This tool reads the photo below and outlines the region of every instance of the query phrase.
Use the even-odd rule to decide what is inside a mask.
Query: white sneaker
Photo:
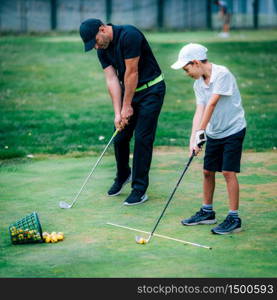
[[[220,32],[218,35],[219,37],[224,38],[228,38],[229,37],[229,33],[227,32]]]

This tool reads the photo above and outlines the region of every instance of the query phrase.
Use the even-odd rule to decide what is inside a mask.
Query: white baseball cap
[[[172,69],[180,69],[185,66],[185,65],[191,61],[196,60],[203,60],[207,59],[207,53],[208,49],[200,44],[190,43],[186,45],[180,50],[178,57],[178,60],[172,65],[171,66]]]

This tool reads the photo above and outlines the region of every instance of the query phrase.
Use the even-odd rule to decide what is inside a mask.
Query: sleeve
[[[98,60],[99,58],[100,64],[101,64],[103,69],[107,68],[108,66],[112,65],[107,55],[104,50],[100,49],[101,50],[97,50]]]
[[[134,30],[129,30],[131,31],[126,32],[123,41],[123,55],[124,59],[128,59],[140,56],[141,55],[141,51],[143,38],[142,34],[138,31]]]
[[[196,104],[201,104],[206,105],[206,103],[203,91],[200,90],[202,89],[198,86],[196,81],[195,80],[193,87],[196,99]]]
[[[221,95],[230,96],[233,94],[234,78],[232,74],[229,72],[223,72],[225,73],[220,73],[214,82],[213,89],[213,94],[217,94]]]

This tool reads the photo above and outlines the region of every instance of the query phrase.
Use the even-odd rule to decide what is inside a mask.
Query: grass
[[[113,127],[113,115],[112,106],[106,90],[103,73],[94,52],[84,54],[80,38],[75,34],[53,34],[38,36],[0,36],[0,201],[1,211],[0,233],[0,277],[59,277],[98,277],[102,278],[127,277],[229,277],[275,277],[277,268],[275,257],[277,253],[276,241],[277,234],[275,205],[276,201],[276,103],[277,81],[276,52],[277,45],[276,30],[261,31],[233,31],[230,40],[220,40],[214,32],[145,33],[165,75],[167,93],[159,121],[150,176],[149,201],[139,207],[126,207],[121,205],[129,191],[129,186],[119,197],[109,198],[105,194],[115,176],[115,164],[111,147],[73,209],[63,210],[58,207],[59,201],[72,201],[96,159],[111,136]],[[180,72],[171,70],[170,66],[176,59],[179,49],[187,42],[199,42],[208,47],[210,61],[229,67],[237,78],[243,100],[248,126],[242,161],[242,172],[239,176],[241,188],[240,214],[242,218],[244,231],[239,234],[227,236],[215,236],[210,233],[210,226],[186,227],[180,225],[180,220],[194,213],[200,207],[202,194],[201,173],[203,157],[199,157],[194,160],[158,228],[157,233],[214,247],[210,250],[181,244],[156,237],[148,245],[140,246],[134,242],[135,232],[109,226],[105,223],[112,222],[144,230],[151,231],[181,173],[185,160],[194,108],[193,82]],[[56,244],[11,245],[8,230],[8,225],[37,210],[44,231],[64,231],[65,240]],[[215,197],[215,206],[218,220],[222,221],[228,210],[226,187],[222,176],[218,173]],[[27,158],[30,153],[35,157]]]
[[[82,44],[77,34],[69,35],[15,36],[0,36],[0,58],[1,62],[0,99],[1,114],[0,123],[0,158],[24,157],[29,154],[57,154],[78,153],[83,156],[102,148],[104,142],[99,140],[99,135],[110,136],[113,128],[113,109],[105,86],[104,75],[94,52],[84,54]],[[266,31],[236,31],[229,40],[223,40],[217,37],[215,32],[146,33],[150,44],[164,73],[167,86],[167,92],[164,105],[160,116],[155,145],[187,146],[195,103],[192,87],[193,81],[184,77],[182,71],[175,71],[170,68],[183,44],[190,41],[203,43],[209,50],[210,61],[229,67],[237,78],[243,100],[248,126],[248,133],[245,140],[245,150],[262,151],[276,149],[276,126],[276,102],[273,98],[277,91],[277,82],[276,52],[277,48],[276,29]]]
[[[275,241],[277,233],[276,221],[277,213],[273,210],[276,194],[276,156],[272,153],[246,153],[243,157],[243,172],[239,177],[241,184],[241,214],[244,230],[238,234],[227,236],[215,236],[210,233],[211,226],[184,227],[180,223],[181,219],[190,215],[196,211],[201,203],[201,188],[200,173],[203,157],[196,158],[191,165],[156,231],[161,234],[214,247],[209,250],[154,237],[148,245],[136,245],[134,237],[138,233],[106,225],[107,221],[147,231],[151,231],[164,206],[169,194],[177,181],[184,163],[183,152],[180,148],[169,148],[160,150],[156,148],[151,171],[149,194],[150,200],[139,207],[127,207],[122,204],[129,191],[129,185],[119,197],[108,198],[105,193],[113,179],[115,168],[113,156],[106,156],[97,171],[84,190],[75,206],[69,210],[63,210],[58,207],[59,201],[64,200],[70,202],[82,183],[89,170],[89,165],[96,160],[97,156],[80,158],[64,157],[50,157],[46,159],[14,160],[6,160],[1,167],[1,243],[0,277],[98,277],[102,278],[129,277],[270,277],[276,276],[276,259],[277,249]],[[44,231],[64,231],[65,240],[56,244],[47,244],[11,245],[7,227],[15,221],[20,219],[32,211],[37,211]],[[218,220],[222,221],[228,211],[225,184],[222,176],[218,175],[215,197],[215,206]],[[260,172],[253,185],[252,180],[258,163]]]

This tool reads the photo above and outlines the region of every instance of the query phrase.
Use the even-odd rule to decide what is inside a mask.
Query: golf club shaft
[[[162,212],[153,229],[148,239],[148,242],[151,239],[157,227],[165,212],[175,193],[183,177],[195,155],[194,152],[193,153],[189,159],[189,160],[180,177],[176,185],[167,202]]]
[[[95,169],[101,160],[104,154],[111,143],[119,131],[118,129],[117,129],[112,136],[110,140],[104,149],[102,153],[96,162],[94,166],[89,174],[85,180],[81,188],[75,197],[71,205],[72,207],[77,200],[80,194],[88,181],[90,177],[93,173]]]

